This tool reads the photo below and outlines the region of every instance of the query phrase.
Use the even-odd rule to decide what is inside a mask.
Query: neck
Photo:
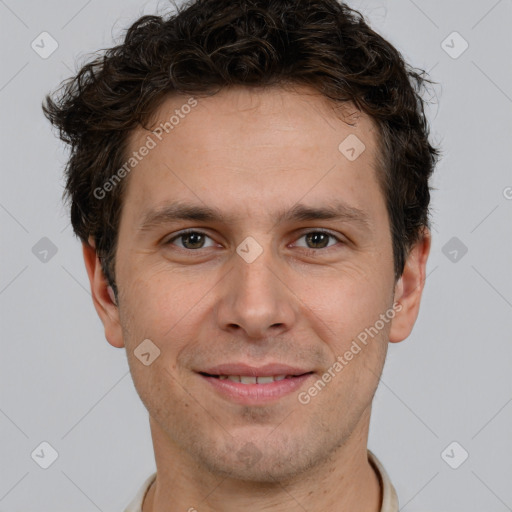
[[[282,512],[295,511],[298,507],[313,512],[380,512],[382,493],[379,478],[368,460],[367,453],[368,420],[358,432],[354,432],[344,445],[338,448],[329,460],[286,482],[264,483],[243,481],[212,474],[192,461],[172,443],[155,422],[151,420],[151,426],[158,476],[148,492],[144,501],[142,512],[170,512],[199,510],[203,512],[234,512],[242,509],[265,510],[269,512]]]

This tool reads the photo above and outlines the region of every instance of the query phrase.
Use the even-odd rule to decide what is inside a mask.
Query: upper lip
[[[205,373],[211,375],[217,375],[250,376],[259,377],[283,375],[300,375],[314,371],[305,368],[295,367],[278,363],[271,363],[258,367],[253,366],[241,363],[227,363],[225,364],[217,365],[200,371],[199,373]]]

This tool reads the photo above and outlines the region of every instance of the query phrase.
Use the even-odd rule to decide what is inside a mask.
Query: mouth
[[[226,400],[244,405],[251,405],[266,404],[270,402],[277,401],[298,390],[314,375],[315,371],[287,366],[273,364],[258,368],[245,365],[223,365],[203,371],[196,372],[215,394]]]
[[[245,385],[256,384],[260,384],[264,385],[269,384],[287,379],[293,379],[307,375],[308,375],[314,372],[306,372],[302,374],[296,375],[291,374],[289,375],[281,374],[283,375],[273,375],[265,376],[261,375],[257,376],[235,375],[220,375],[210,374],[203,372],[199,372],[202,376],[214,378],[221,380],[228,380],[232,382],[240,383]]]

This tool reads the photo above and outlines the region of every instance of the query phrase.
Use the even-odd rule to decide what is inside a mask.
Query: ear
[[[400,304],[396,309],[396,314],[392,321],[389,336],[389,341],[393,343],[402,341],[409,336],[416,321],[419,311],[420,303],[426,277],[426,265],[430,250],[431,244],[431,235],[428,228],[424,228],[423,233],[420,239],[411,249],[407,258],[402,276],[400,277],[395,286],[394,302]]]
[[[121,348],[125,345],[122,336],[122,331],[119,319],[119,309],[115,302],[115,298],[113,292],[106,279],[101,266],[101,263],[95,249],[93,239],[89,238],[89,244],[82,243],[84,260],[90,283],[92,297],[94,306],[104,326],[105,336],[108,342],[114,347]]]

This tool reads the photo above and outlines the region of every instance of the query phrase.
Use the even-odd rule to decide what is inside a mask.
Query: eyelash
[[[172,242],[187,235],[192,234],[199,234],[211,239],[211,237],[206,233],[202,231],[194,229],[189,229],[179,233],[171,238],[164,242],[163,245],[173,245]],[[309,234],[314,233],[320,233],[326,235],[340,243],[344,243],[342,240],[330,232],[322,229],[313,229],[308,231],[301,234],[299,239]],[[320,251],[327,251],[335,246],[334,245],[323,248],[315,249],[305,247],[301,247],[301,249],[310,255],[314,255]],[[194,252],[198,252],[204,248],[196,249],[189,249],[178,247],[180,249],[191,253]]]

